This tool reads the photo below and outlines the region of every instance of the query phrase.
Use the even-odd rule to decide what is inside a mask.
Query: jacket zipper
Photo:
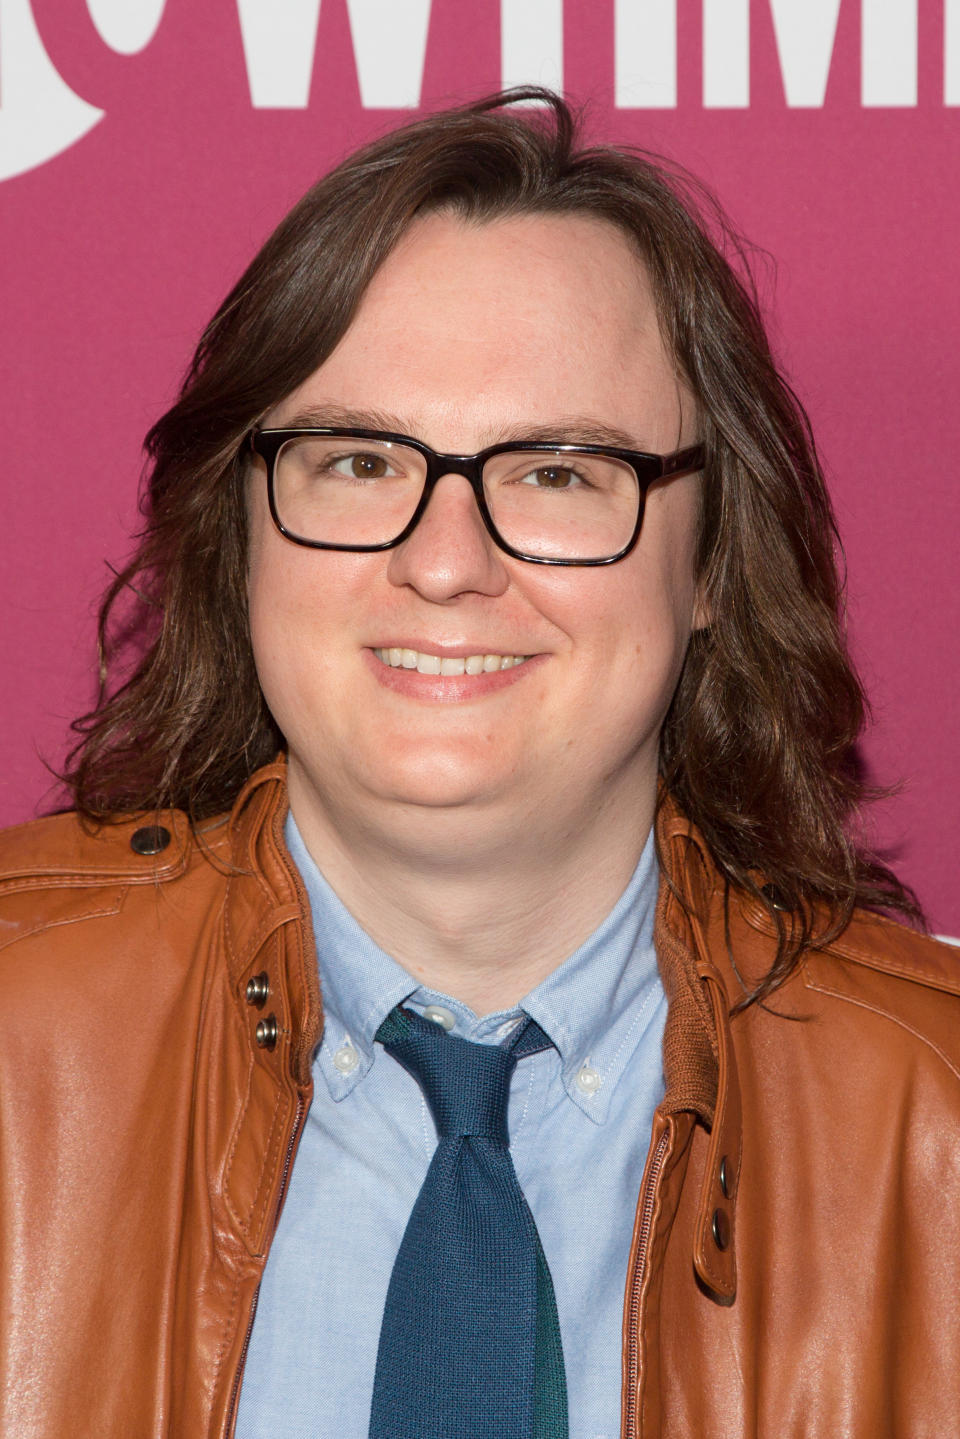
[[[277,1200],[274,1211],[272,1228],[269,1235],[271,1243],[275,1234],[284,1200],[306,1106],[302,1095],[298,1094],[293,1128],[284,1158]],[[240,1356],[232,1385],[223,1436],[232,1436],[237,1403],[261,1287],[258,1283],[252,1299],[249,1317]]]
[[[651,1160],[641,1200],[640,1223],[637,1252],[633,1270],[629,1280],[628,1305],[627,1389],[624,1411],[622,1439],[639,1439],[637,1407],[637,1392],[639,1377],[639,1326],[641,1302],[641,1293],[652,1230],[657,1188],[669,1146],[671,1132],[666,1128],[658,1141]]]

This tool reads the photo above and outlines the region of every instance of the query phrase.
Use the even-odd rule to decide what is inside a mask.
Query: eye
[[[397,471],[392,470],[386,456],[375,452],[357,452],[332,458],[328,462],[328,468],[335,473],[359,480],[373,480],[383,478]]]
[[[520,477],[520,483],[546,489],[570,489],[578,487],[584,483],[584,478],[572,467],[552,464],[538,466]]]

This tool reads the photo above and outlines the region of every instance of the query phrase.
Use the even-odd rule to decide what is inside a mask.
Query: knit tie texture
[[[375,1037],[419,1082],[437,1124],[438,1144],[404,1234],[389,1283],[379,1344],[369,1436],[378,1439],[568,1439],[566,1381],[553,1284],[532,1215],[521,1190],[509,1151],[507,1111],[511,1075],[519,1059],[550,1047],[550,1040],[533,1020],[526,1020],[503,1047],[471,1043],[398,1006],[381,1025]]]

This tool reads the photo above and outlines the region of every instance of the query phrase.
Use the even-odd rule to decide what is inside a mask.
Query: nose
[[[470,482],[463,475],[449,474],[440,478],[414,531],[404,542],[389,552],[388,579],[397,586],[409,585],[434,603],[443,603],[470,592],[494,596],[503,593],[509,582],[509,575],[501,553],[486,529]]]

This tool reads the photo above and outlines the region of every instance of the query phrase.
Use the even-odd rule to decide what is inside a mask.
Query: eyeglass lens
[[[615,555],[630,543],[638,516],[639,486],[633,467],[615,457],[542,450],[496,453],[485,462],[482,475],[484,496],[493,524],[506,544],[523,553],[543,558],[596,559]],[[276,458],[274,489],[277,514],[285,530],[298,538],[334,545],[360,546],[386,544],[397,538],[411,520],[421,498],[427,474],[427,463],[421,452],[401,444],[340,436],[303,436],[286,441]]]

